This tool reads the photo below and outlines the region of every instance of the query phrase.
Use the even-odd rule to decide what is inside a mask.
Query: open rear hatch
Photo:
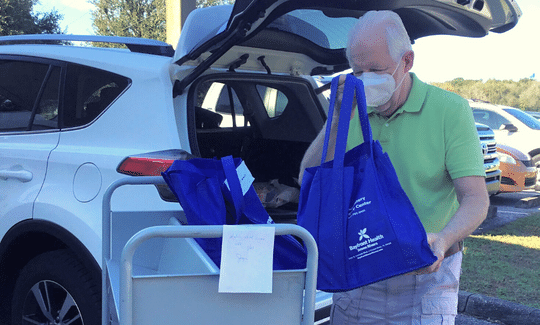
[[[333,73],[341,71],[348,67],[344,51],[348,31],[356,19],[369,10],[393,10],[401,17],[412,41],[422,37],[436,35],[452,35],[470,37],[484,37],[489,31],[503,32],[513,28],[521,15],[521,11],[514,0],[398,0],[390,1],[368,0],[237,0],[233,6],[216,6],[193,12],[186,22],[174,58],[175,64],[197,66],[190,74],[178,82],[175,88],[175,94],[181,94],[190,83],[211,66],[229,67],[231,60],[231,49],[236,46],[299,53],[304,54],[314,61],[310,74]],[[274,72],[280,69],[268,64],[269,68]],[[260,61],[253,65],[261,69]]]

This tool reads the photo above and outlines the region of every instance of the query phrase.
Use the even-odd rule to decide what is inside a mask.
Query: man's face
[[[403,64],[394,62],[389,53],[386,38],[384,33],[374,31],[365,34],[359,39],[357,43],[354,43],[351,49],[351,67],[355,76],[359,77],[363,72],[373,72],[379,74],[386,74],[393,75],[396,85],[399,85],[404,76]],[[373,109],[383,116],[389,116],[398,108],[397,103],[397,99],[399,96],[399,90],[396,90],[393,94],[391,99],[386,103]]]

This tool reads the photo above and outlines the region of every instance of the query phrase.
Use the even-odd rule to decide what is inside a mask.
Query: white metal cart
[[[301,227],[291,224],[267,225],[275,228],[275,235],[291,234],[302,239],[308,251],[307,265],[305,269],[295,270],[274,271],[272,293],[218,293],[219,269],[199,246],[193,238],[216,238],[222,236],[223,226],[184,226],[174,216],[139,213],[123,213],[117,217],[111,209],[111,199],[115,190],[124,185],[166,185],[161,177],[128,177],[114,182],[106,191],[103,201],[103,298],[102,323],[127,325],[210,324],[314,324],[318,250],[312,235]]]

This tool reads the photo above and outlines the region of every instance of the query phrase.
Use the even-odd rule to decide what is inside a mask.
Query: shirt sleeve
[[[469,176],[485,176],[485,172],[483,158],[479,138],[471,109],[464,98],[451,107],[446,109],[444,119],[445,135],[444,133],[446,146],[445,157],[446,167],[452,179]]]

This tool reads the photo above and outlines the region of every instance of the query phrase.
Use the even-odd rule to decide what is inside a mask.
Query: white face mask
[[[363,81],[364,85],[367,106],[374,107],[378,107],[383,105],[388,102],[391,98],[393,94],[401,85],[403,81],[405,76],[401,79],[400,83],[396,87],[393,76],[397,70],[399,63],[392,75],[388,74],[379,74],[372,72],[365,72],[361,74],[358,78]]]

